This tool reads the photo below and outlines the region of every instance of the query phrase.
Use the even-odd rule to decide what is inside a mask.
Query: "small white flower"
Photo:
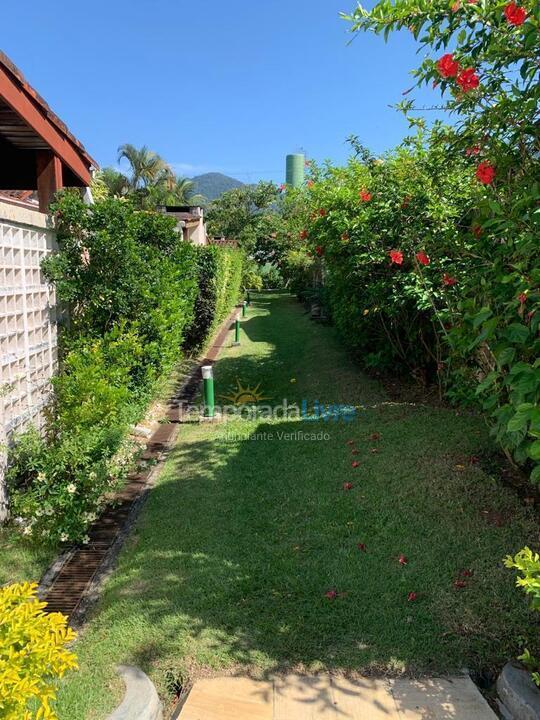
[[[89,543],[90,539],[88,535],[85,535],[82,542],[83,542],[85,545]]]
[[[42,482],[46,481],[46,477],[45,473],[41,472],[40,471],[37,475],[37,480],[38,482]]]
[[[32,535],[32,527],[30,526],[26,526],[23,531],[23,535],[29,536]]]
[[[48,506],[45,510],[45,515],[49,516],[53,514],[53,510],[52,507]]]
[[[60,536],[60,541],[62,542],[66,542],[69,538],[68,534],[66,533],[62,533]]]
[[[69,483],[71,484],[67,485],[66,489],[68,493],[73,494],[76,492],[76,485],[73,483]]]

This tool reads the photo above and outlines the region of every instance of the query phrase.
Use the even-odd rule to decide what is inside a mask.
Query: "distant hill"
[[[231,189],[243,186],[244,183],[234,178],[215,172],[217,173],[207,173],[196,176],[191,179],[194,184],[194,192],[202,195],[210,201],[216,199],[224,192]]]

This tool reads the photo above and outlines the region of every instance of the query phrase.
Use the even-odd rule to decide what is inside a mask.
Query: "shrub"
[[[76,193],[65,192],[56,205],[59,251],[42,266],[48,278],[56,283],[59,300],[69,306],[70,325],[62,334],[60,373],[55,379],[46,437],[42,440],[32,431],[19,439],[12,451],[7,475],[13,514],[18,516],[27,536],[52,542],[85,541],[85,530],[104,504],[117,482],[125,476],[131,456],[131,447],[126,438],[129,426],[141,415],[159,380],[179,360],[187,326],[191,325],[197,289],[196,252],[175,230],[175,222],[161,214],[135,211],[129,202],[108,198],[88,207]]]
[[[192,323],[187,332],[184,347],[194,351],[201,348],[206,338],[210,336],[226,316],[238,299],[242,280],[243,260],[243,252],[235,249],[216,246],[196,247],[196,263],[198,282],[198,293],[195,303]]]
[[[526,594],[530,596],[531,608],[536,611],[540,611],[540,555],[527,547],[520,551],[513,557],[509,555],[505,558],[504,562],[506,567],[518,570],[522,574],[516,578],[516,585],[522,588]],[[532,670],[532,677],[536,684],[540,687],[540,661],[526,649],[520,658],[528,668]]]
[[[67,625],[67,618],[59,613],[44,613],[45,604],[36,598],[37,583],[23,583],[0,588],[0,716],[6,720],[36,720],[42,719],[53,720],[57,717],[52,706],[56,697],[56,680],[63,677],[68,670],[77,668],[76,656],[65,647],[75,638],[75,634]]]

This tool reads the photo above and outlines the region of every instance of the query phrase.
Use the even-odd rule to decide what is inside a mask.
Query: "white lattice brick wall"
[[[5,448],[11,436],[33,424],[40,428],[43,424],[43,409],[50,395],[50,380],[57,366],[57,333],[54,289],[47,284],[40,269],[41,263],[55,248],[55,235],[48,217],[34,210],[7,203],[0,202],[0,457],[0,482],[5,459]],[[2,490],[0,486],[0,520],[2,516]]]

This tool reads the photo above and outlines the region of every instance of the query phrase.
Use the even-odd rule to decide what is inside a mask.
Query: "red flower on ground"
[[[422,250],[422,251],[417,252],[415,256],[419,263],[427,267],[430,263],[430,259],[428,255]]]
[[[359,191],[359,195],[360,199],[364,202],[369,202],[372,198],[372,194],[364,188]]]
[[[408,593],[407,600],[410,602],[416,601],[418,596],[417,597],[417,593],[413,591]]]
[[[459,63],[454,60],[454,55],[449,53],[444,55],[438,60],[437,65],[437,69],[440,75],[445,78],[455,77],[458,73],[460,69]]]
[[[468,68],[463,70],[457,75],[456,82],[462,89],[466,93],[478,87],[480,83],[480,80],[474,69],[475,68]]]
[[[526,302],[527,298],[527,297],[526,293],[523,293],[523,292],[519,294],[518,298],[521,305],[522,305]]]
[[[390,250],[388,254],[389,254],[390,258],[392,264],[402,265],[403,261],[403,254],[401,251],[397,250]]]
[[[443,278],[443,283],[444,285],[449,287],[454,286],[457,282],[457,280],[453,277],[448,274],[449,273],[444,273]]]
[[[496,173],[494,167],[487,162],[483,162],[478,165],[476,172],[476,178],[482,183],[488,185],[492,183],[495,178]]]
[[[299,234],[300,238],[304,240],[307,239],[308,235],[308,234],[307,230],[303,229],[304,230],[301,230]]]
[[[505,6],[504,10],[504,14],[509,24],[516,26],[522,25],[525,21],[527,17],[527,12],[523,7],[519,6],[514,2],[510,2]]]
[[[360,462],[356,461],[353,461],[351,464],[352,468],[356,468],[360,466]]]
[[[316,246],[315,250],[316,254],[320,257],[324,254],[324,248],[321,246]]]
[[[358,549],[363,552],[367,552],[367,548],[365,544],[361,542],[360,541],[357,545]]]
[[[408,561],[407,557],[403,554],[400,554],[398,560],[399,564],[403,566],[407,565]]]
[[[325,597],[328,599],[332,600],[336,599],[337,595],[337,591],[334,589],[332,589],[325,592]]]
[[[319,216],[323,217],[326,216],[327,212],[326,209],[322,208],[318,211]]]
[[[350,482],[347,482],[343,483],[343,490],[348,491],[352,490],[353,488],[353,484]]]

